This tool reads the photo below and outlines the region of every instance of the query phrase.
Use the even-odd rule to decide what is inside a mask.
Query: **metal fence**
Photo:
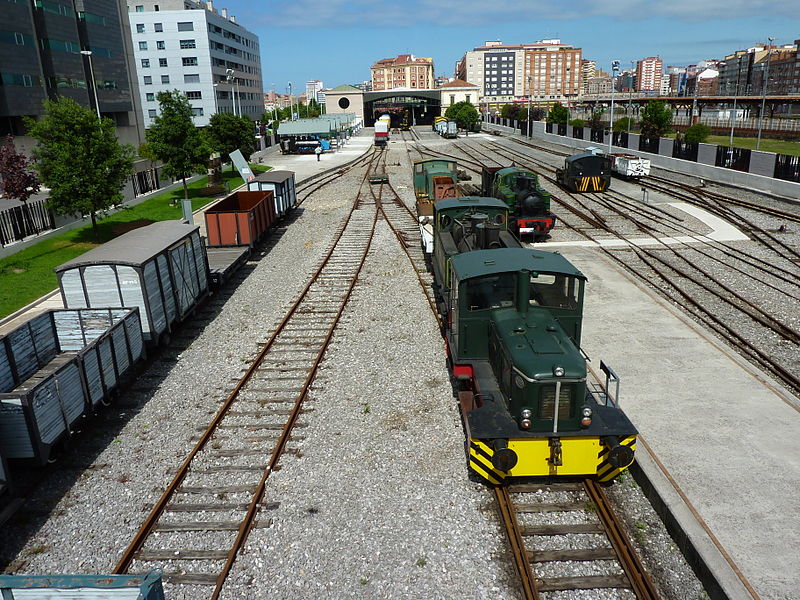
[[[135,196],[138,196],[160,188],[159,168],[152,168],[141,171],[135,173],[132,178],[132,184]]]
[[[674,158],[687,160],[697,162],[699,147],[699,142],[688,142],[676,139],[673,143],[672,157]]]
[[[748,172],[750,163],[751,149],[721,146],[717,146],[715,166],[732,169],[739,171]]]
[[[11,243],[22,240],[27,237],[56,228],[53,213],[45,205],[44,201],[38,200],[0,211],[0,246],[5,246]]]
[[[660,139],[659,137],[647,137],[643,135],[639,137],[639,150],[641,151],[658,154],[659,151]]]
[[[592,142],[603,143],[604,139],[604,133],[603,129],[591,129],[590,138]]]
[[[776,162],[774,172],[774,178],[800,183],[800,156],[778,154],[776,157]]]
[[[628,148],[628,133],[619,131],[617,132],[613,132],[612,143],[613,146]]]

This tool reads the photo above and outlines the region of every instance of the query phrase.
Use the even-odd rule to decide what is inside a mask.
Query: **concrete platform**
[[[686,519],[692,543],[705,551],[710,568],[721,573],[723,591],[719,597],[787,599],[800,597],[800,489],[800,404],[798,400],[657,296],[638,287],[629,276],[594,249],[565,247],[558,249],[589,277],[582,343],[597,370],[601,359],[614,368],[621,378],[621,404],[652,451],[655,461],[642,457],[641,465],[653,475],[654,484]]]

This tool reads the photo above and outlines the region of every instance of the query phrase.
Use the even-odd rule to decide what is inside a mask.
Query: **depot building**
[[[388,90],[366,92],[349,85],[343,85],[325,92],[325,109],[327,114],[345,113],[354,113],[360,117],[365,126],[372,127],[377,118],[384,114],[390,114],[392,127],[431,125],[435,117],[440,116],[452,105],[458,102],[467,101],[477,106],[479,87],[462,80],[455,80],[434,89],[400,88]]]

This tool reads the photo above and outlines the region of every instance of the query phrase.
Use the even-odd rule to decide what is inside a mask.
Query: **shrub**
[[[688,142],[699,143],[705,142],[711,134],[711,127],[701,123],[696,123],[688,128],[685,132],[684,137],[684,141]]]

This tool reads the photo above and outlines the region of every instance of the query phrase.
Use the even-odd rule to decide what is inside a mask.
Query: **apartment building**
[[[663,61],[657,56],[655,57],[648,57],[641,60],[637,61],[636,76],[637,91],[653,91],[660,92],[662,85]]]
[[[185,93],[192,107],[195,125],[204,127],[215,112],[224,112],[249,116],[253,120],[260,119],[264,111],[262,76],[258,37],[241,26],[224,8],[218,11],[210,1],[202,3],[191,0],[127,0],[137,76],[145,125],[149,126],[158,113],[157,93],[177,89]]]
[[[34,2],[3,2],[3,19],[0,25],[0,135],[25,136],[24,118],[43,115],[43,100],[67,97],[114,120],[120,141],[138,144],[143,140],[144,131],[141,123],[135,74],[129,58],[132,54],[126,6],[124,0],[83,0],[75,4],[69,0],[38,0]],[[22,138],[17,144],[24,148],[32,144]],[[93,88],[96,84],[97,105]]]
[[[371,78],[372,91],[379,91],[401,88],[434,89],[434,66],[433,59],[429,57],[417,57],[412,54],[405,54],[392,58],[382,59],[373,64],[371,68]]]
[[[321,96],[320,92],[323,90],[324,86],[322,81],[318,80],[311,80],[306,82],[306,98],[310,100],[310,99],[314,99],[317,103],[321,104]]]
[[[580,94],[587,93],[589,79],[596,77],[597,67],[595,60],[581,59],[581,87]]]
[[[488,41],[466,53],[456,66],[456,78],[478,85],[480,92],[482,104],[501,104],[530,97],[535,100],[559,101],[579,94],[584,76],[582,66],[582,50],[563,43],[558,39],[547,39],[530,44],[506,45],[499,41]]]

